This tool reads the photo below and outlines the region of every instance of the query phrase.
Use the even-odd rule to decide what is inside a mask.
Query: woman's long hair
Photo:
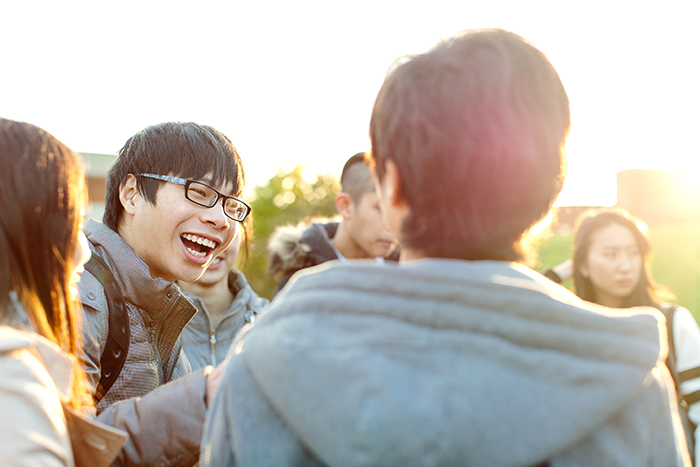
[[[592,210],[585,213],[578,219],[574,237],[573,260],[573,280],[575,293],[582,299],[599,304],[593,282],[581,273],[581,266],[586,264],[591,242],[592,235],[600,229],[613,224],[617,224],[629,230],[633,236],[642,258],[642,269],[639,280],[632,292],[623,301],[622,309],[634,306],[651,306],[659,308],[663,302],[676,299],[672,293],[654,282],[651,272],[651,246],[646,234],[645,224],[622,209],[611,209]]]
[[[22,318],[15,315],[25,313],[31,328],[77,358],[80,349],[81,335],[77,298],[70,290],[70,280],[75,267],[74,257],[87,196],[82,162],[77,154],[50,134],[31,124],[4,119],[0,119],[0,204],[2,211],[0,218],[0,249],[4,255],[4,261],[0,262],[0,321],[22,328]],[[84,401],[84,390],[82,372],[78,371],[73,402],[77,409]]]

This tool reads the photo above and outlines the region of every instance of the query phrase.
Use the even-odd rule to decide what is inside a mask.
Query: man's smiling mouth
[[[209,255],[217,246],[217,242],[203,237],[192,234],[182,234],[181,239],[187,250],[195,257],[203,258]]]

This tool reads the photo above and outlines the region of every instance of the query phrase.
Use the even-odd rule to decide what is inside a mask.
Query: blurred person
[[[254,321],[269,303],[267,299],[259,297],[247,282],[245,274],[234,268],[243,240],[246,252],[249,246],[249,219],[236,236],[230,246],[216,258],[198,280],[194,282],[178,281],[178,285],[197,308],[197,312],[186,326],[182,334],[184,351],[193,370],[211,365],[216,366],[223,361],[235,336],[243,326]]]
[[[634,309],[621,313],[589,303],[516,262],[523,258],[526,232],[548,213],[564,182],[563,149],[570,125],[569,100],[559,77],[545,55],[520,36],[500,29],[466,31],[440,43],[428,52],[397,62],[387,75],[373,106],[370,133],[377,194],[387,225],[401,246],[401,262],[378,265],[374,261],[330,262],[298,273],[251,329],[237,337],[206,421],[199,465],[325,465],[329,466],[392,465],[563,466],[567,465],[648,466],[690,465],[670,376],[662,362],[666,345],[659,314],[651,309]]]
[[[0,466],[108,466],[126,440],[126,434],[91,420],[85,409],[91,402],[78,360],[80,349],[79,305],[75,288],[90,252],[81,228],[87,195],[82,164],[78,155],[47,132],[33,125],[0,118],[0,203],[3,207],[0,219],[0,244],[4,253],[0,266],[0,414]]]
[[[198,310],[182,293],[174,280],[193,281],[199,278],[215,258],[229,246],[251,208],[239,199],[243,190],[245,177],[240,157],[229,139],[211,127],[190,122],[169,122],[148,127],[128,139],[108,173],[103,223],[90,220],[84,228],[94,260],[99,260],[113,277],[108,288],[93,274],[86,270],[78,286],[83,306],[84,362],[90,392],[95,398],[97,414],[110,425],[125,426],[135,442],[119,455],[137,459],[153,450],[153,446],[162,446],[158,465],[193,465],[197,459],[206,409],[216,387],[221,368],[212,371],[211,365],[193,372],[182,349],[181,332]],[[146,420],[136,408],[131,412],[109,410],[116,402],[141,398],[141,405],[147,404],[158,412],[154,420]],[[108,302],[115,296],[114,289],[121,293],[125,310],[124,322],[113,323],[115,315]],[[115,329],[126,332],[126,348],[109,349]],[[150,431],[149,437],[139,437],[153,422],[168,429]],[[125,355],[122,369],[112,366],[115,357]],[[112,386],[106,387],[102,383],[115,375]],[[149,458],[142,458],[141,465],[151,465]]]
[[[573,262],[570,258],[551,268],[549,268],[543,272],[543,275],[553,281],[559,284],[571,278],[573,274]]]
[[[575,231],[572,270],[575,293],[584,300],[614,308],[628,308],[636,306],[648,306],[657,308],[664,313],[668,326],[669,356],[666,363],[675,380],[681,405],[681,415],[687,414],[686,427],[689,446],[694,459],[698,459],[700,444],[700,432],[697,428],[700,422],[700,329],[689,310],[671,302],[676,298],[666,289],[656,284],[651,274],[651,245],[647,237],[645,225],[622,209],[600,209],[584,213],[578,221]]]
[[[275,290],[275,295],[284,287],[294,273],[300,270],[337,259],[341,260],[373,258],[382,263],[386,257],[392,260],[398,260],[398,252],[395,248],[395,239],[384,224],[371,176],[368,164],[365,160],[365,153],[357,153],[347,160],[341,174],[341,191],[335,198],[336,209],[341,216],[340,222],[323,219],[317,219],[311,223],[304,221],[295,226],[283,226],[276,229],[268,241],[269,269],[272,276],[281,278]]]

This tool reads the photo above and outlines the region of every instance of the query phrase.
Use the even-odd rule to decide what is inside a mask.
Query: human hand
[[[205,403],[207,407],[212,400],[227,366],[228,360],[227,358],[215,368],[211,366],[206,367],[205,371],[206,383],[206,388]]]

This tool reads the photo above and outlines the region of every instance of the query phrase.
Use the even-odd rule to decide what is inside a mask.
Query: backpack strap
[[[681,372],[677,372],[677,379],[678,377],[677,386],[684,382],[700,377],[700,367],[696,367]],[[681,394],[679,390],[679,398],[686,408],[700,400],[700,390],[699,390],[689,394]],[[667,324],[669,328],[669,332],[671,332],[672,326],[672,321]],[[666,318],[672,320],[673,313],[671,311],[671,316]],[[673,311],[678,307],[674,305],[670,305],[673,307]],[[674,355],[675,357],[675,350]]]
[[[683,382],[700,377],[700,367],[696,367],[683,371],[678,374],[680,381]],[[700,401],[700,390],[691,393],[683,396],[683,400],[687,403],[688,406]]]
[[[663,313],[666,320],[668,347],[668,354],[666,364],[673,378],[679,398],[681,397],[680,386],[681,379],[676,369],[676,358],[675,345],[673,333],[673,323],[674,313],[677,307],[674,303],[665,303],[660,307],[660,311]]]
[[[94,253],[84,267],[89,272],[102,284],[108,305],[108,337],[101,358],[101,376],[94,397],[96,405],[104,397],[118,377],[125,362],[128,351],[130,339],[130,328],[128,316],[122,293],[114,276],[104,260]]]
[[[678,390],[679,397],[689,405],[700,400],[700,390],[687,395],[680,394],[680,383],[700,377],[700,367],[693,368],[680,372],[676,371],[676,362],[677,358],[676,354],[673,327],[673,321],[674,313],[679,306],[672,303],[666,303],[660,308],[666,319],[668,335],[669,353],[667,361],[667,365],[672,374]]]

